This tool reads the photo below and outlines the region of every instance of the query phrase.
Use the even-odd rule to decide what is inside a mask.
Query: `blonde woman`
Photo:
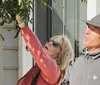
[[[58,35],[51,38],[50,38],[50,40],[47,42],[46,43],[43,48],[39,40],[38,39],[37,36],[34,34],[34,32],[33,32],[29,28],[29,27],[24,25],[24,23],[23,22],[19,15],[16,15],[16,19],[18,23],[20,28],[22,29],[20,31],[22,34],[23,37],[24,37],[24,40],[25,40],[26,44],[28,46],[28,48],[31,54],[32,54],[32,56],[35,61],[37,66],[38,66],[39,70],[37,79],[35,80],[35,78],[33,80],[29,80],[28,78],[25,81],[27,81],[28,83],[23,82],[25,78],[22,78],[21,81],[18,81],[17,85],[60,85],[60,82],[62,81],[65,74],[65,69],[66,69],[66,67],[68,64],[71,61],[73,54],[72,46],[71,46],[70,40],[65,35]],[[33,83],[36,82],[35,84]],[[31,77],[31,75],[29,77]],[[29,83],[28,81],[30,81]],[[33,74],[32,74],[34,76]],[[34,73],[34,72],[33,72]],[[27,74],[26,74],[27,75]],[[25,76],[24,76],[25,77]],[[35,81],[34,80],[35,80]],[[34,82],[33,82],[34,81]],[[22,82],[23,82],[23,83]]]

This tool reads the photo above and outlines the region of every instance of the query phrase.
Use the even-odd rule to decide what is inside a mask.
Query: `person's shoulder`
[[[75,57],[75,61],[78,60],[85,58],[84,55],[85,57],[85,53],[87,49],[88,48],[84,48],[83,50],[79,52],[79,55],[76,59]]]
[[[79,61],[83,61],[85,57],[84,58],[84,54],[80,54],[78,58],[76,58],[74,63]]]

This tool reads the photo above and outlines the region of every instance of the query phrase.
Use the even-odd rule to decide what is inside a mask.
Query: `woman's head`
[[[50,39],[45,45],[44,48],[47,54],[55,60],[56,60],[57,63],[60,68],[61,71],[65,70],[65,69],[67,65],[70,61],[72,59],[73,53],[72,47],[70,41],[67,36],[63,35],[59,35],[55,36],[51,38]]]
[[[52,58],[56,60],[61,52],[62,50],[62,45],[63,43],[62,39],[58,37],[59,38],[52,39],[52,38],[47,42],[46,43],[44,46],[44,49],[47,54]]]

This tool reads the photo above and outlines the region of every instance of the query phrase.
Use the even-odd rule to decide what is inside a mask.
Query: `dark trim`
[[[33,3],[33,7],[32,18],[32,29],[34,33],[34,0]]]
[[[52,10],[49,8],[47,8],[47,39],[49,39],[52,35]],[[52,0],[48,0],[48,4],[52,7]]]

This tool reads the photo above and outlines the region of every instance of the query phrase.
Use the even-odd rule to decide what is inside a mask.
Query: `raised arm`
[[[24,24],[20,22],[19,26],[23,29],[21,29],[22,36],[23,36],[27,46],[28,46],[28,48],[30,51],[32,55],[32,56],[41,70],[43,75],[42,76],[47,78],[49,78],[44,80],[50,80],[47,82],[53,82],[53,84],[56,83],[60,75],[60,71],[55,61],[44,52],[46,51],[44,51],[42,46],[36,35],[35,36],[34,32],[33,32],[29,29],[30,28],[24,25]]]

